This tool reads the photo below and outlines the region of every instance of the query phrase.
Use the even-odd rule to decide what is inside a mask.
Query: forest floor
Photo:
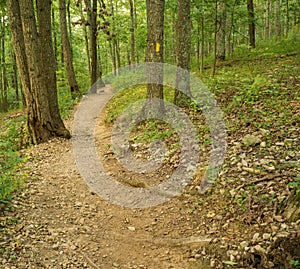
[[[5,269],[40,268],[154,268],[194,269],[198,268],[300,268],[290,264],[300,262],[300,222],[287,222],[281,212],[279,207],[292,191],[287,184],[294,181],[299,175],[300,143],[299,108],[299,100],[293,99],[289,106],[295,118],[290,120],[288,125],[279,127],[275,124],[268,128],[256,128],[248,123],[242,131],[228,130],[228,146],[226,159],[221,173],[215,187],[205,194],[199,195],[197,188],[205,167],[199,167],[196,179],[180,195],[161,205],[143,209],[130,209],[111,204],[94,193],[86,184],[79,173],[76,164],[71,140],[54,139],[23,152],[29,156],[29,161],[25,164],[30,178],[22,192],[14,199],[9,209],[2,212],[0,218],[2,229],[0,243],[0,267]],[[126,185],[130,176],[119,166],[111,149],[108,147],[111,128],[104,123],[104,115],[100,116],[96,130],[96,142],[98,155],[111,175],[122,179]],[[299,87],[300,83],[298,76],[296,81],[292,81],[294,87]],[[232,111],[228,118],[236,117],[237,111]],[[72,118],[65,123],[71,130]],[[157,178],[166,176],[157,171]],[[226,97],[230,96],[230,92],[226,91]],[[278,112],[274,117],[282,117]]]

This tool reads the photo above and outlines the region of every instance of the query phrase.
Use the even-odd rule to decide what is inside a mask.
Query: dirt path
[[[234,134],[229,137],[227,156],[222,171],[214,188],[207,194],[200,196],[196,188],[204,172],[203,165],[198,169],[195,181],[184,190],[178,197],[158,206],[142,209],[129,209],[109,203],[96,194],[88,187],[80,174],[75,161],[72,141],[56,139],[25,151],[29,155],[28,169],[29,179],[23,192],[13,201],[10,210],[0,212],[0,227],[1,231],[0,246],[0,268],[8,269],[47,268],[88,268],[92,269],[129,268],[177,269],[210,268],[292,268],[290,264],[291,258],[300,259],[300,221],[288,223],[278,210],[278,205],[287,198],[291,191],[287,187],[299,173],[299,129],[297,124],[292,130],[288,137],[273,141],[270,147],[260,144],[250,146],[244,145],[243,140],[246,136],[238,137]],[[110,129],[103,124],[101,116],[97,123],[95,144],[97,153],[108,173],[126,185],[132,185],[132,175],[120,167],[109,148]],[[202,148],[203,164],[210,150]],[[259,139],[264,139],[262,132],[267,131],[263,129],[254,133]],[[268,168],[262,175],[255,167]],[[67,121],[67,128],[72,129],[73,119]],[[162,174],[156,174],[153,181],[162,178]]]
[[[6,221],[18,220],[17,226],[5,235],[4,242],[9,243],[7,258],[2,259],[3,268],[103,268],[196,268],[197,262],[193,256],[201,246],[206,245],[210,239],[205,235],[197,218],[190,213],[193,196],[186,193],[162,205],[145,209],[128,209],[110,204],[91,191],[83,180],[78,171],[75,163],[71,141],[55,139],[48,143],[36,146],[30,150],[30,161],[28,165],[31,180],[28,184],[28,188],[13,204],[15,212],[12,216],[7,217]],[[98,134],[108,133],[103,124],[97,130]],[[67,124],[71,129],[71,120]]]

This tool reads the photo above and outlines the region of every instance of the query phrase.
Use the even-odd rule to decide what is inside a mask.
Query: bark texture
[[[79,92],[79,87],[77,83],[73,65],[72,52],[68,31],[66,17],[67,16],[66,9],[66,1],[64,0],[59,0],[60,20],[60,28],[62,37],[62,41],[63,51],[64,57],[68,80],[70,88],[71,94],[73,95]]]
[[[178,69],[176,76],[176,86],[174,98],[174,103],[178,105],[184,104],[187,100],[187,96],[191,96],[190,85],[190,73],[189,75],[190,67],[190,61],[191,39],[191,30],[190,7],[190,0],[178,0],[178,10],[177,33],[177,66],[181,69]]]
[[[147,18],[147,40],[146,61],[150,63],[163,63],[163,55],[164,33],[164,0],[146,0]],[[163,65],[158,66],[150,65],[147,71],[148,75],[148,81],[150,82],[147,86],[147,94],[148,102],[145,104],[144,111],[147,115],[160,116],[164,114],[163,89]],[[153,102],[150,100],[154,98],[162,100],[158,102]]]
[[[58,106],[56,82],[55,63],[51,33],[51,0],[37,0],[37,23],[33,2],[30,0],[19,1],[13,0],[7,0],[7,6],[13,39],[13,43],[17,61],[18,68],[27,104],[29,133],[34,144],[44,142],[55,136],[61,136],[66,138],[70,138],[70,133],[65,127],[60,115]]]

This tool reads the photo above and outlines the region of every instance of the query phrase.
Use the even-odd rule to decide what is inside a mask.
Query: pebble
[[[272,234],[266,233],[263,234],[263,239],[266,240],[270,239],[271,235]]]
[[[255,233],[253,236],[252,240],[255,241],[257,241],[260,235],[259,233]]]

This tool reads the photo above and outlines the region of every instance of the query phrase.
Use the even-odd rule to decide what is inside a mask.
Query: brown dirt
[[[277,205],[290,194],[286,184],[293,180],[299,172],[298,166],[293,166],[300,156],[299,146],[298,125],[292,135],[286,139],[285,145],[273,146],[269,148],[262,148],[258,145],[248,148],[242,145],[239,138],[228,137],[228,155],[218,182],[210,192],[200,196],[196,189],[204,169],[200,167],[195,181],[179,196],[162,205],[145,209],[130,209],[110,204],[93,193],[87,186],[78,172],[74,158],[71,140],[56,139],[32,148],[26,152],[30,158],[27,164],[29,179],[24,190],[18,195],[9,208],[0,214],[0,228],[2,227],[0,243],[0,267],[5,269],[40,268],[156,268],[174,268],[179,269],[202,268],[293,268],[288,264],[291,259],[300,259],[299,249],[300,243],[300,222],[289,223],[276,212]],[[98,153],[110,173],[129,185],[133,182],[130,174],[122,170],[106,146],[108,144],[109,130],[100,120],[96,134]],[[241,159],[247,163],[247,167],[259,166],[259,160],[282,164],[282,168],[270,172],[270,177],[254,186],[246,183],[266,176],[251,173],[251,169],[243,170]],[[284,166],[287,153],[292,150],[293,155],[285,162],[291,166]],[[164,171],[156,173],[157,178],[165,176]],[[69,120],[66,124],[70,127],[73,121]],[[244,184],[243,188],[238,187]]]

